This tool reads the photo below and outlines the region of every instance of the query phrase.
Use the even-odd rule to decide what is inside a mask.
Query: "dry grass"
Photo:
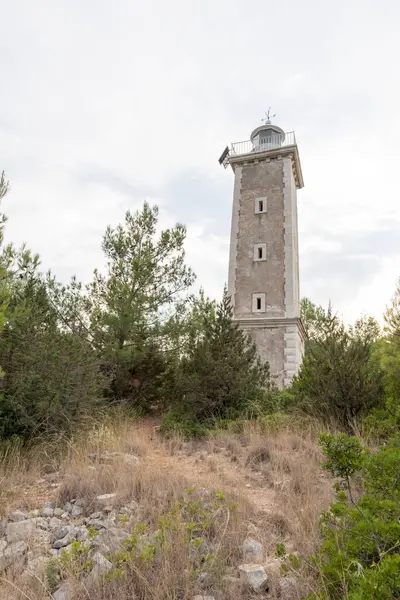
[[[151,564],[136,561],[131,564],[124,579],[105,581],[94,590],[80,581],[76,583],[74,599],[88,598],[125,600],[136,597],[144,599],[189,599],[197,593],[213,595],[219,600],[239,600],[247,597],[235,579],[225,578],[242,562],[241,547],[246,536],[250,536],[264,543],[267,563],[274,560],[276,544],[284,542],[289,551],[307,554],[314,552],[319,543],[318,526],[319,517],[332,500],[331,483],[320,469],[321,456],[317,444],[314,426],[294,433],[290,426],[270,431],[250,423],[239,433],[217,432],[213,438],[202,442],[188,442],[178,439],[163,442],[154,432],[152,427],[133,425],[122,420],[95,427],[69,443],[59,452],[52,446],[35,451],[35,455],[26,456],[17,448],[3,460],[0,467],[0,481],[6,481],[6,486],[0,486],[3,512],[7,512],[11,507],[31,508],[54,496],[60,504],[73,498],[83,499],[88,515],[96,509],[96,495],[115,492],[114,509],[135,501],[139,507],[126,526],[132,529],[138,524],[144,524],[153,532],[160,528],[159,518],[168,514],[178,503],[189,501],[188,487],[222,492],[227,501],[213,511],[212,524],[204,534],[211,555],[217,557],[206,566],[213,576],[206,591],[200,589],[193,574],[193,560],[188,550],[188,543],[183,534],[183,517],[180,513],[175,519],[182,527],[172,531],[168,550],[159,554]],[[43,581],[26,587],[9,573],[9,581],[0,583],[0,599],[23,598],[42,600],[51,597]],[[139,465],[127,464],[121,456],[108,465],[94,461],[87,455],[106,451],[139,455]],[[285,593],[286,600],[300,599],[302,594],[310,591],[307,582],[299,582],[295,591]],[[271,600],[280,596],[273,588],[280,576],[278,568],[271,572]],[[208,491],[200,493],[201,502],[208,502]],[[31,493],[21,501],[21,489]],[[231,507],[229,498],[234,499],[235,508]]]

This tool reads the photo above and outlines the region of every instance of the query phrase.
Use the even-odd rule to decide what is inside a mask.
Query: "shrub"
[[[337,488],[337,501],[323,517],[322,524],[323,543],[319,554],[313,557],[313,564],[318,570],[324,592],[311,597],[335,600],[345,598],[352,600],[370,599],[389,600],[400,597],[400,579],[399,574],[400,556],[400,445],[396,442],[381,448],[374,455],[365,451],[358,440],[341,434],[340,436],[324,435],[321,440],[323,451],[326,457],[325,468],[333,475],[340,478]],[[363,489],[358,499],[356,499],[351,478],[356,474],[362,474]]]
[[[297,397],[298,407],[307,413],[322,419],[326,422],[333,421],[347,432],[351,431],[356,421],[367,414],[373,408],[382,407],[384,394],[382,370],[374,349],[377,332],[377,326],[373,320],[359,321],[353,328],[347,329],[339,319],[329,312],[320,325],[320,335],[308,343],[306,353],[298,375],[293,384],[293,391]]]
[[[178,411],[170,411],[164,418],[160,430],[164,437],[169,438],[176,436],[180,436],[186,439],[205,438],[208,434],[208,429],[202,424],[190,419],[186,414]]]
[[[177,367],[175,389],[176,406],[194,420],[209,425],[220,419],[233,419],[239,416],[259,414],[266,399],[266,395],[273,387],[270,381],[268,364],[262,364],[258,358],[256,348],[248,336],[232,321],[232,311],[230,299],[225,288],[223,299],[217,308],[215,318],[209,319],[205,323],[203,336],[193,342],[187,354],[182,359]]]

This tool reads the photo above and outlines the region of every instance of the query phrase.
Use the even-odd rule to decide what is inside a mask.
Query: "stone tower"
[[[290,384],[292,378],[297,372],[302,360],[305,333],[300,318],[299,267],[297,205],[297,189],[304,187],[299,155],[294,132],[286,133],[267,119],[266,123],[253,131],[249,141],[234,143],[231,148],[227,147],[220,159],[221,164],[230,165],[235,175],[231,232],[228,286],[235,318],[241,328],[249,332],[256,344],[260,357],[270,363],[271,373],[280,387]]]

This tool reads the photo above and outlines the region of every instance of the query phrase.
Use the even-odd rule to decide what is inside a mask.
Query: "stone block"
[[[269,580],[266,571],[262,565],[252,564],[245,564],[240,566],[239,565],[240,580],[241,584],[249,588],[254,591],[261,592],[267,591],[269,587]]]

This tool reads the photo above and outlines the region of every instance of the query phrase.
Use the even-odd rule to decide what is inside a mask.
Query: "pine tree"
[[[257,355],[256,347],[247,334],[240,330],[233,320],[233,315],[230,298],[225,287],[222,300],[217,307],[215,318],[210,318],[205,322],[203,337],[194,339],[187,356],[183,357],[177,375],[177,387],[176,392],[179,404],[189,414],[203,423],[208,423],[214,419],[234,417],[248,409],[250,405],[261,399],[270,385],[268,363],[262,364]]]

